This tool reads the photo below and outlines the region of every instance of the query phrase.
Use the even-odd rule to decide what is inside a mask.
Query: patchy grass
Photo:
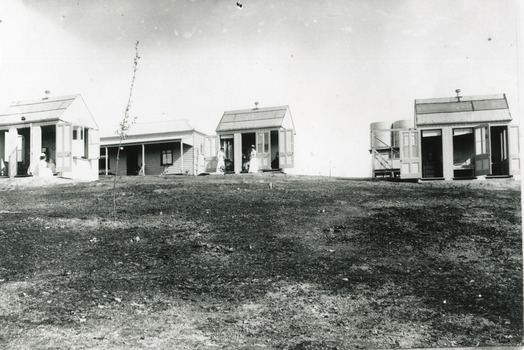
[[[519,345],[522,337],[522,266],[520,184],[513,181],[436,182],[420,184],[268,175],[264,176],[186,177],[128,177],[118,182],[117,221],[112,221],[111,178],[92,183],[76,183],[58,179],[41,184],[37,179],[0,179],[1,198],[0,227],[0,347],[10,349],[127,349],[131,348],[318,349]]]

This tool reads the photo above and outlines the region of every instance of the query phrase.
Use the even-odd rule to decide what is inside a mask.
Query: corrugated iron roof
[[[275,128],[281,127],[285,116],[289,108],[288,106],[279,106],[277,107],[270,107],[250,109],[227,111],[225,111],[216,129],[217,132],[250,129]]]
[[[415,107],[416,125],[419,126],[452,123],[472,123],[498,121],[510,121],[512,118],[505,94],[497,94],[495,95],[473,96],[465,96],[444,98],[422,99],[415,100]]]
[[[7,125],[20,123],[23,116],[25,118],[24,123],[53,120],[59,120],[62,114],[72,103],[79,95],[73,95],[50,98],[46,98],[37,100],[20,101],[14,102],[0,113],[0,125]]]
[[[486,110],[492,110],[509,109],[504,93],[499,95],[471,96],[460,97],[460,101],[457,97],[447,98],[423,99],[415,100],[415,110],[417,114],[447,113],[479,111]]]
[[[128,135],[134,135],[155,134],[175,132],[184,132],[196,130],[189,123],[187,120],[183,119],[181,120],[174,120],[154,121],[137,123],[130,128]]]
[[[125,140],[121,144],[146,143],[157,142],[175,139],[176,138],[182,138],[188,134],[188,133],[197,132],[203,135],[203,133],[196,131],[194,127],[190,125],[188,121],[184,119],[180,120],[172,120],[154,121],[138,123],[132,125]],[[114,133],[110,135],[101,136],[101,145],[105,146],[117,144],[119,143],[119,136]]]

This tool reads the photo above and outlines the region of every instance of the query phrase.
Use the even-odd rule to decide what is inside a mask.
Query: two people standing
[[[257,173],[258,171],[257,157],[257,153],[254,145],[252,145],[250,151],[248,155],[249,159],[249,163],[248,161],[249,167],[248,172],[251,173]],[[219,173],[225,173],[226,169],[225,160],[226,162],[226,156],[224,152],[224,147],[223,148],[222,146],[217,154],[217,163],[216,172]]]

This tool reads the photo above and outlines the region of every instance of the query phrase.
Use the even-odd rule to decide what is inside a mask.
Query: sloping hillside
[[[112,220],[112,177],[93,183],[76,183],[58,179],[0,179],[0,347],[8,349],[127,349],[131,348],[318,349],[519,345],[522,335],[522,252],[520,183],[511,180],[411,183],[283,176],[228,176],[195,177],[127,177],[117,182],[117,221]]]

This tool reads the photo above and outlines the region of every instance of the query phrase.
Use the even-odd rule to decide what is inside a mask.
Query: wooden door
[[[294,168],[294,129],[283,129],[279,131],[279,140],[278,144],[279,152],[279,168]]]
[[[9,132],[7,133],[5,141],[6,141],[5,150],[5,157],[9,165],[8,173],[11,178],[17,175],[17,170],[18,166],[17,159],[17,155],[18,151],[17,150],[18,134],[17,129],[9,129]]]
[[[521,171],[520,158],[520,153],[519,130],[519,125],[509,125],[508,129],[509,157],[510,164],[509,165],[509,175],[520,175]]]
[[[73,128],[72,124],[68,123],[61,124],[56,124],[56,172],[71,172],[73,165],[72,148],[73,132]]]
[[[399,131],[400,135],[400,160],[401,166],[400,175],[401,179],[418,179],[422,177],[421,166],[421,158],[420,154],[421,150],[420,139],[420,132],[417,130],[407,130],[403,131]]]
[[[475,176],[483,176],[491,174],[491,157],[490,153],[489,130],[489,125],[483,125],[475,128],[474,132],[475,134]]]
[[[30,130],[30,167],[36,165],[38,162],[40,158],[40,154],[42,153],[42,131],[40,126],[32,126]]]
[[[100,158],[100,134],[99,130],[93,129],[86,129],[88,143],[87,152],[87,158],[91,160],[98,159]]]
[[[271,157],[269,145],[270,145],[270,132],[256,132],[256,147],[258,166],[259,169],[269,169],[271,166]]]

